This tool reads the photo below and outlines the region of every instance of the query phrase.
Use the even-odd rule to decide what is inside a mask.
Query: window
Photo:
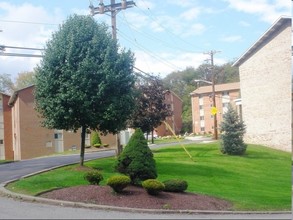
[[[201,127],[201,132],[204,132],[205,131],[205,127]]]
[[[55,133],[54,135],[54,139],[62,139],[62,133]]]
[[[222,104],[223,108],[228,107],[229,103],[224,103]]]
[[[1,146],[2,145],[4,144],[4,140],[2,138],[0,141]]]
[[[229,91],[224,91],[223,93],[222,91],[222,96],[229,96]]]
[[[204,120],[204,116],[200,116],[200,120]]]
[[[200,110],[203,109],[203,105],[201,105],[199,106]]]

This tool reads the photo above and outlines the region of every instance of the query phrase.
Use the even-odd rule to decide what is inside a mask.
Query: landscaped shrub
[[[148,146],[145,138],[141,129],[136,129],[135,133],[131,137],[128,143],[122,152],[119,156],[115,167],[117,171],[126,175],[130,177],[132,184],[139,185],[141,181],[148,179],[155,179],[157,176],[155,160],[154,160],[152,152]]]
[[[231,105],[228,106],[228,111],[224,114],[223,118],[223,122],[221,124],[221,133],[222,131],[221,138],[222,138],[221,149],[220,149],[222,153],[230,155],[242,155],[245,153],[247,146],[243,141],[243,137],[245,133],[245,127],[244,122],[240,120],[238,115]]]
[[[121,176],[116,175],[118,176],[113,176],[108,179],[107,181],[107,185],[111,187],[114,191],[118,193],[122,192],[124,188],[128,186],[130,184],[131,180],[128,176],[124,176],[120,175]]]
[[[103,144],[103,147],[109,147],[109,144]]]
[[[142,182],[142,187],[146,190],[148,194],[152,195],[156,195],[160,193],[160,192],[164,190],[165,187],[163,183],[155,179],[148,179]]]
[[[91,146],[96,146],[94,145],[98,144],[102,145],[102,143],[98,132],[94,131],[92,131],[91,136]]]
[[[94,144],[93,146],[96,148],[100,148],[101,146],[101,144]]]
[[[183,192],[187,189],[188,185],[187,181],[178,179],[172,179],[164,181],[163,180],[163,184],[165,185],[165,187],[164,191],[173,192]]]
[[[89,171],[91,172],[87,172],[84,176],[84,179],[88,181],[90,184],[95,185],[99,185],[100,181],[104,180],[103,179],[103,178],[102,174],[98,171]]]

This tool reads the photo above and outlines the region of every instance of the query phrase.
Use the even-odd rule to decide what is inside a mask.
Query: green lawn
[[[291,210],[291,154],[255,145],[249,145],[245,156],[229,156],[221,154],[219,150],[219,142],[206,144],[193,144],[185,145],[187,149],[194,159],[192,161],[180,146],[168,147],[154,150],[154,156],[156,161],[158,174],[158,179],[162,181],[173,178],[178,178],[186,180],[189,184],[188,191],[191,192],[205,194],[226,199],[232,202],[235,210]],[[80,171],[76,170],[76,165],[58,169],[38,175],[20,180],[9,185],[8,188],[13,191],[35,195],[46,190],[77,185],[84,185],[88,183],[83,178],[84,171]],[[107,178],[113,175],[113,165],[115,161],[114,157],[85,162],[87,166],[99,169],[103,172],[104,179],[100,185],[105,185]]]

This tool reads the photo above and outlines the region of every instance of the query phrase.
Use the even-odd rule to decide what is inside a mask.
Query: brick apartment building
[[[292,48],[292,36],[291,17],[281,17],[244,53],[233,65],[239,67],[240,83],[243,120],[246,125],[246,133],[243,140],[248,143],[259,144],[278,149],[288,151],[292,151]]]
[[[190,93],[191,97],[192,111],[192,121],[193,133],[198,134],[210,133],[213,134],[214,132],[214,117],[211,112],[213,105],[213,101],[212,99],[213,95],[212,90],[212,86],[211,85],[207,86],[202,86]],[[235,100],[239,99],[240,93],[240,88],[239,81],[235,83],[221,84],[215,85],[215,94],[216,100],[217,116],[218,128],[223,118],[223,114],[227,111],[228,104],[230,103],[235,107]]]
[[[172,115],[168,117],[165,121],[171,128],[174,132],[176,135],[180,134],[182,127],[182,99],[176,95],[173,91],[168,90],[165,94],[165,103],[170,105],[171,107]],[[155,129],[155,133],[159,136],[171,136],[173,135],[172,131],[170,131],[169,127],[164,123],[163,122],[160,126]]]
[[[80,131],[74,132],[62,130],[53,130],[45,128],[41,126],[41,120],[34,108],[34,85],[17,91],[10,97],[4,94],[2,94],[0,105],[0,110],[2,104],[2,111],[0,111],[0,154],[2,159],[11,160],[20,160],[43,156],[59,152],[76,149],[80,149],[81,133]],[[102,142],[110,145],[108,146],[116,146],[116,136],[110,134],[106,136],[101,136]],[[86,140],[86,145],[90,145],[90,135],[87,133]]]

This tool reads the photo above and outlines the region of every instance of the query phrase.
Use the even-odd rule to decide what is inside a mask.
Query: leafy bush
[[[122,173],[130,177],[132,184],[139,185],[141,181],[148,179],[155,179],[157,176],[156,166],[152,151],[150,149],[147,144],[146,140],[141,129],[136,129],[135,133],[131,137],[128,143],[125,147],[121,154],[119,156],[115,168],[118,172]]]
[[[221,124],[221,133],[222,131],[221,138],[222,138],[221,149],[220,149],[222,153],[230,155],[242,155],[245,153],[247,146],[243,141],[243,137],[245,133],[245,127],[244,122],[240,120],[238,115],[231,105],[228,106],[228,111],[224,114],[223,118],[223,122]]]
[[[89,171],[91,172],[87,172],[84,176],[84,179],[88,181],[90,184],[95,185],[99,185],[100,181],[104,180],[103,179],[103,178],[102,174],[98,171]]]
[[[103,147],[109,147],[109,144],[103,144]]]
[[[121,176],[116,175],[118,176],[113,176],[108,179],[107,181],[107,185],[111,187],[114,191],[118,193],[122,192],[124,188],[128,186],[130,184],[131,180],[128,176],[124,176],[120,175]]]
[[[101,146],[102,143],[98,132],[94,131],[91,133],[91,146],[95,146],[96,144],[100,144]]]
[[[165,187],[164,191],[173,192],[183,192],[187,189],[188,185],[187,181],[178,179],[172,179],[164,181],[163,180],[163,184],[165,185]]]
[[[160,193],[159,192],[163,191],[165,187],[163,183],[155,179],[148,179],[142,182],[142,187],[146,190],[148,194],[152,195],[156,195]]]
[[[93,146],[97,148],[100,148],[101,146],[101,144],[94,144]]]

